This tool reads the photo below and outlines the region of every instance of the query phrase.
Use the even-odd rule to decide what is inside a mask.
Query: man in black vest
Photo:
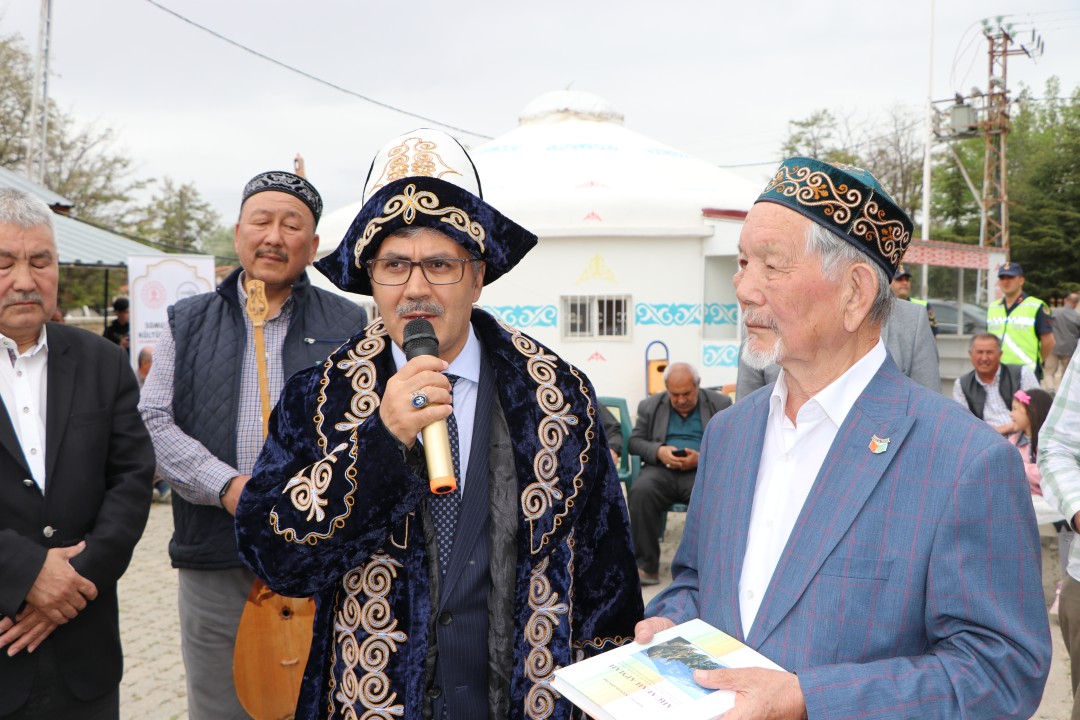
[[[484,286],[511,270],[536,243],[536,237],[484,201],[476,171],[464,148],[444,132],[422,129],[390,141],[376,156],[365,185],[364,204],[337,251],[315,264],[340,288],[373,297],[381,316],[332,355],[324,365],[299,373],[286,384],[263,452],[236,510],[237,539],[244,559],[272,589],[287,595],[315,594],[317,603],[313,642],[295,718],[301,719],[366,717],[453,720],[578,717],[570,703],[551,689],[552,672],[559,667],[629,640],[642,608],[621,488],[601,427],[594,390],[585,375],[545,347],[475,305]],[[429,487],[429,456],[417,433],[438,420],[446,423],[441,445],[457,479],[457,489],[437,496]],[[403,348],[408,322],[427,319],[438,341],[437,353],[408,358]]]
[[[236,632],[254,577],[241,563],[236,547],[232,514],[264,441],[264,434],[253,324],[246,311],[248,279],[263,280],[268,310],[264,327],[269,403],[275,403],[289,375],[316,364],[366,323],[365,312],[353,302],[310,286],[304,271],[315,255],[319,240],[315,230],[322,208],[321,196],[307,180],[286,171],[257,174],[244,188],[239,219],[235,231],[235,248],[242,267],[226,278],[215,291],[181,300],[169,309],[169,326],[156,347],[151,371],[143,388],[140,409],[153,438],[161,473],[173,487],[174,534],[169,548],[173,566],[179,568],[179,605],[183,655],[186,669],[189,717],[193,720],[247,718],[235,694],[232,663]]]
[[[1040,384],[1028,366],[1001,364],[1002,351],[1000,341],[996,336],[988,333],[981,333],[973,336],[969,343],[969,356],[974,367],[972,371],[956,379],[954,383],[953,398],[959,403],[968,407],[974,415],[984,420],[1002,434],[1007,435],[1016,431],[1010,415],[1013,395],[1017,390],[1038,388]]]

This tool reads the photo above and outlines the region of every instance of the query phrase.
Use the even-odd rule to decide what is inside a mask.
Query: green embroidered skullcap
[[[784,161],[756,202],[772,202],[788,207],[833,232],[868,255],[892,277],[896,270],[911,240],[913,224],[907,214],[896,205],[873,175],[865,170],[851,165],[833,164],[806,157],[793,157]]]

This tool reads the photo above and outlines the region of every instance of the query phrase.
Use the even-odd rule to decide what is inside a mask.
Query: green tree
[[[34,72],[31,60],[18,35],[0,37],[0,166],[13,169],[22,167],[25,160],[26,140],[29,118]]]
[[[809,117],[799,120],[789,121],[789,136],[781,148],[785,157],[796,156],[804,156],[826,161],[848,164],[857,164],[859,157],[850,150],[851,143],[845,143],[841,127],[834,115],[828,109],[814,111]]]
[[[1027,280],[1025,290],[1047,300],[1080,288],[1080,87],[1064,95],[1057,79],[1049,80],[1040,100],[1023,87],[1014,106],[1007,143],[1007,157],[1010,227],[1010,257],[1024,266]],[[829,110],[820,110],[805,119],[790,122],[790,135],[783,147],[784,153],[809,155],[833,162],[846,162],[873,171],[900,206],[916,217],[921,205],[922,159],[921,123],[899,110],[891,110],[884,121],[855,123],[846,118],[842,124]],[[977,244],[982,213],[981,200],[973,195],[959,168],[963,166],[981,198],[985,158],[985,139],[979,137],[938,144],[932,157],[932,239]],[[932,268],[929,280],[931,297],[955,296],[960,274],[952,268]],[[965,272],[963,278],[966,296],[974,292],[975,272]]]
[[[203,238],[200,248],[201,252],[214,255],[220,263],[222,260],[226,264],[238,264],[234,243],[235,235],[233,226],[221,225]]]
[[[832,163],[854,165],[871,171],[901,207],[913,215],[921,206],[921,189],[923,141],[919,134],[920,123],[903,110],[893,109],[883,121],[858,123],[846,116],[839,120],[829,110],[818,110],[806,118],[789,122],[789,136],[781,148],[785,156],[806,156]]]
[[[1048,82],[1044,94],[1046,100],[1021,102],[1014,116],[1009,141],[1010,245],[1011,257],[1024,266],[1027,281],[1025,287],[1031,294],[1044,298],[1058,297],[1080,288],[1080,186],[1080,86],[1069,97],[1061,97],[1060,83],[1055,78]]]
[[[78,127],[74,119],[60,110],[51,98],[46,105],[47,127],[44,185],[74,202],[73,215],[106,227],[127,230],[124,220],[131,208],[136,193],[147,185],[147,181],[132,178],[133,160],[114,150],[115,134],[110,128],[100,129],[93,126]],[[33,58],[18,35],[0,36],[0,166],[20,173],[26,170],[26,152],[35,71]]]
[[[873,125],[864,131],[865,139],[856,145],[859,154],[855,164],[872,172],[897,204],[915,219],[922,206],[922,170],[925,141],[922,135],[922,123],[909,112],[895,107],[887,115],[884,121]]]
[[[216,231],[221,223],[220,215],[202,198],[193,184],[189,183],[178,185],[170,178],[166,177],[148,205],[139,211],[135,225],[135,231],[139,236],[155,242],[186,250],[200,250],[204,239]]]

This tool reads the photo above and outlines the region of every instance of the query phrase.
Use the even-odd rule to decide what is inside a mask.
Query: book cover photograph
[[[728,668],[760,667],[781,670],[778,666],[734,638],[702,621],[696,619],[659,633],[646,645],[633,643],[556,671],[553,687],[598,720],[657,720],[668,717],[692,720],[712,718],[734,706],[734,692],[703,688],[693,678],[694,671]]]

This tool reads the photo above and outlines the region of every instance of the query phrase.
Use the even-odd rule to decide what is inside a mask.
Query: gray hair
[[[890,314],[894,299],[891,289],[891,275],[859,249],[835,233],[815,222],[810,222],[806,239],[806,253],[820,257],[821,273],[830,281],[838,280],[841,272],[857,263],[866,263],[874,270],[878,281],[876,294],[872,303],[868,317],[870,321],[880,326],[886,322]]]
[[[982,332],[973,335],[969,340],[968,349],[970,352],[974,347],[974,345],[977,340],[982,340],[989,339],[994,341],[1000,351],[1001,349],[1001,340],[999,337],[988,332]]]
[[[52,234],[53,230],[52,210],[40,199],[24,191],[13,188],[0,188],[0,224],[9,224],[24,228],[31,228],[46,224]]]
[[[689,372],[695,385],[700,385],[700,375],[694,366],[685,362],[678,362],[674,363],[670,363],[664,368],[662,379],[666,385],[670,375],[676,370],[684,370]]]

